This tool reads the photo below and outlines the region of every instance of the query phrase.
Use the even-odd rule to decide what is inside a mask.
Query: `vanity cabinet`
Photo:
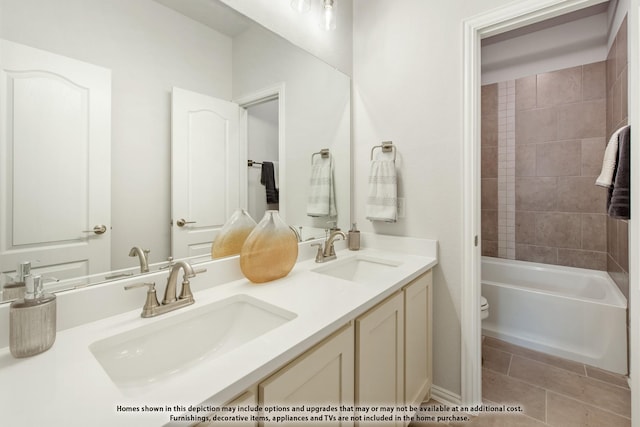
[[[432,274],[430,270],[413,281],[403,289],[404,303],[405,331],[404,404],[418,407],[423,400],[429,397],[432,383]]]
[[[259,403],[261,407],[279,406],[291,407],[303,405],[308,406],[312,405],[323,406],[331,405],[339,409],[342,406],[352,406],[354,401],[354,329],[351,323],[280,370],[259,385]],[[336,421],[333,423],[326,422],[321,425],[352,426],[354,421]],[[347,417],[351,419],[352,413],[338,410],[334,415]],[[314,415],[309,412],[289,412],[290,415],[309,416]],[[278,425],[283,423],[274,422],[263,422],[264,426]],[[283,416],[287,412],[278,412],[277,416]]]
[[[356,319],[356,406],[402,406],[404,402],[404,301],[403,292],[399,291],[363,315]],[[380,424],[375,421],[368,422],[363,420],[358,424],[362,426]],[[384,425],[402,426],[403,421],[389,423]],[[355,414],[358,416],[367,414]]]

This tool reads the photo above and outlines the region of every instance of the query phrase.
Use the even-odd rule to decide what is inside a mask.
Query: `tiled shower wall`
[[[627,88],[627,22],[625,18],[609,51],[606,63],[607,110],[606,121],[606,132],[607,138],[618,128],[627,124],[628,119]],[[629,298],[628,237],[628,222],[625,220],[607,219],[607,270],[625,296]]]
[[[593,184],[599,175],[605,146],[606,127],[606,66],[605,61],[517,79],[518,80],[482,86],[482,255],[603,270],[607,269],[607,241],[606,190]],[[515,126],[511,130],[508,123],[500,120],[503,105],[515,118]],[[509,103],[509,86],[515,87],[515,103]],[[510,252],[509,230],[512,226],[515,250]],[[510,199],[515,201],[513,221],[509,213]],[[515,161],[510,162],[509,149],[514,151]],[[506,204],[506,215],[501,214],[501,207]],[[500,156],[506,150],[507,158]],[[504,138],[507,146],[501,146]],[[514,183],[509,185],[511,175]]]

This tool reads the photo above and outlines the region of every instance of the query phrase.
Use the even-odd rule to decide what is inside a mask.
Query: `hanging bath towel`
[[[626,126],[620,133],[618,140],[618,154],[617,163],[614,174],[613,185],[610,189],[608,203],[608,215],[613,218],[620,219],[630,219],[630,127]]]
[[[372,160],[370,165],[369,186],[369,190],[366,208],[366,219],[373,221],[395,222],[397,219],[397,178],[394,160]]]
[[[619,137],[621,133],[626,127],[626,126],[615,131],[610,138],[605,150],[601,172],[597,179],[595,184],[602,187],[610,188],[613,183],[613,177],[617,162],[619,141]]]
[[[332,217],[337,215],[333,174],[333,166],[331,157],[327,158],[320,157],[315,159],[311,169],[309,193],[307,208],[307,215],[313,217]]]
[[[279,203],[279,191],[276,185],[274,164],[271,162],[263,161],[262,164],[261,174],[261,178],[260,182],[265,186],[266,194],[266,204],[275,204]]]

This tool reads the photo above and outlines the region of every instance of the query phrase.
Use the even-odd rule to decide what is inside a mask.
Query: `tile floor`
[[[603,427],[630,426],[630,393],[626,378],[593,367],[526,349],[487,336],[483,340],[483,370],[482,391],[484,404],[501,409],[505,405],[522,407],[522,411],[516,414],[496,413],[481,413],[465,422],[436,422],[414,421],[410,427],[439,426],[445,425],[481,427],[485,426],[500,427]],[[422,416],[431,415],[435,417],[444,413],[436,410],[440,403],[432,400],[423,404]]]

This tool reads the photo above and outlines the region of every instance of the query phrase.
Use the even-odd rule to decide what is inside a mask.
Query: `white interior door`
[[[34,261],[34,268],[61,279],[110,270],[110,162],[111,70],[5,40],[0,41],[0,264],[3,273],[13,271],[18,261]]]
[[[239,127],[240,107],[234,103],[178,88],[173,88],[172,109],[172,257],[178,258],[210,254],[212,242],[221,228],[234,210],[240,206],[240,182]]]

